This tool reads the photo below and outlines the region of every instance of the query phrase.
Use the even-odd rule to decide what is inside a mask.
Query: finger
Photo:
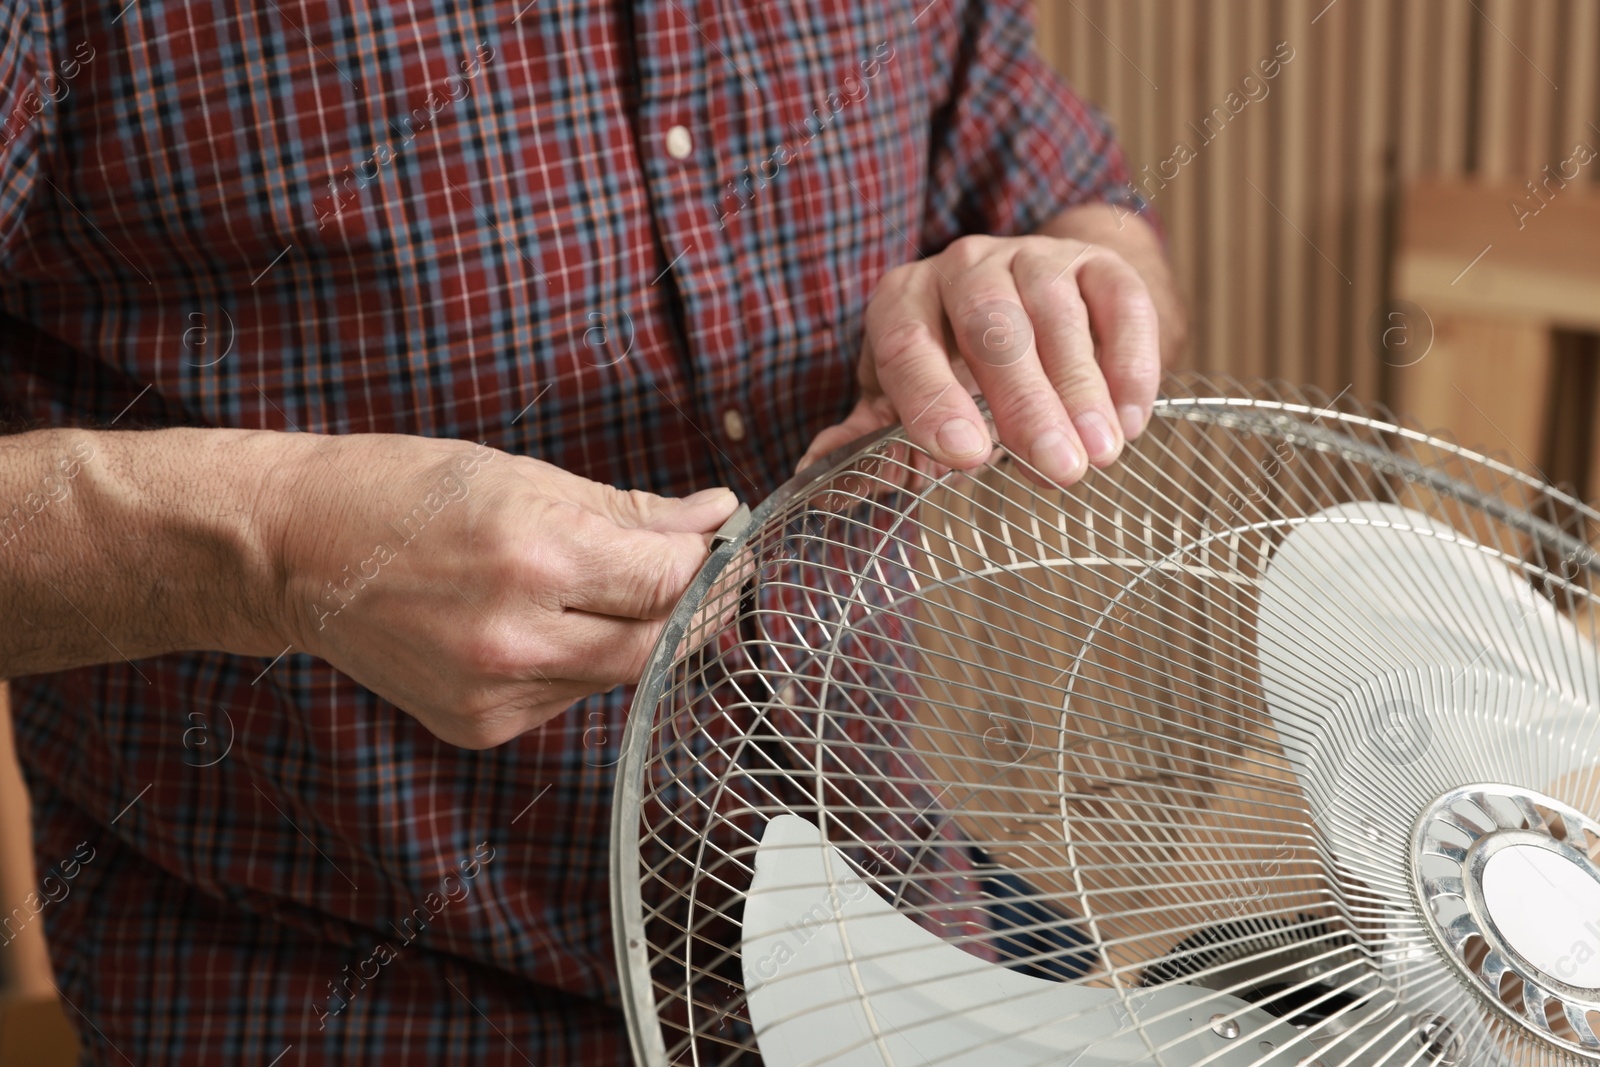
[[[610,519],[619,527],[696,532],[715,530],[738,506],[737,496],[727,488],[706,489],[682,498],[666,497],[640,489],[624,490],[560,470],[552,489],[560,497]]]
[[[955,468],[969,469],[986,461],[993,445],[976,404],[954,376],[949,351],[941,341],[944,325],[938,275],[924,263],[886,274],[866,314],[866,360],[871,361],[878,383],[904,425],[911,440],[941,461]]]
[[[575,610],[564,611],[549,632],[542,669],[552,678],[577,680],[591,684],[592,691],[602,691],[616,685],[637,683],[658,643],[666,622],[633,620]],[[727,564],[687,626],[673,655],[677,656],[704,643],[727,626],[738,611],[745,584],[755,573],[754,555],[747,548]]]
[[[574,508],[552,511],[546,534],[554,540],[541,564],[539,579],[547,582],[564,608],[629,619],[662,619],[670,612],[708,557],[709,534],[625,528],[600,515]]]
[[[1034,340],[1034,325],[1024,309],[1012,273],[1012,256],[993,255],[970,262],[955,283],[942,289],[943,303],[965,360],[989,404],[1001,439],[1015,454],[1029,462],[1044,478],[1064,486],[1076,480],[1085,468],[1083,448],[1052,383],[1043,370]]]
[[[1063,260],[1061,253],[1045,254],[1024,250],[1013,261],[1013,273],[1023,306],[1033,324],[1041,367],[1067,412],[1090,461],[1099,467],[1113,463],[1123,446],[1123,436],[1100,365],[1096,361],[1087,308],[1071,272],[1072,262]]]
[[[1078,269],[1078,283],[1099,348],[1100,369],[1127,440],[1137,438],[1149,420],[1160,384],[1161,366],[1158,314],[1148,288],[1136,270],[1117,254],[1102,250],[1088,257]]]
[[[887,397],[881,395],[860,400],[844,421],[824,430],[816,436],[795,468],[797,473],[836,450],[866,435],[882,429],[896,421],[896,412]]]
[[[697,492],[681,498],[655,498],[663,504],[652,506],[640,526],[659,532],[710,533],[719,528],[739,506],[739,499],[732,490],[725,487],[715,487]]]

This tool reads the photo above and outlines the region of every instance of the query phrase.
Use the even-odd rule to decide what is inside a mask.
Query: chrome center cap
[[[1491,1006],[1544,1039],[1600,1063],[1600,863],[1600,825],[1570,806],[1542,794],[1513,786],[1486,784],[1452,789],[1429,805],[1412,830],[1411,881],[1423,917],[1440,949]]]

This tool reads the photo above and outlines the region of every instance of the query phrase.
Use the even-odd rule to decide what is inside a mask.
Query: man
[[[1175,352],[1183,326],[1157,233],[1139,214],[1109,130],[1035,58],[1021,0],[746,6],[677,0],[315,4],[138,1],[0,6],[0,380],[13,434],[0,445],[0,675],[11,676],[18,743],[33,799],[38,866],[68,888],[41,906],[63,998],[92,1063],[618,1063],[627,1059],[605,902],[610,787],[629,690],[662,623],[739,497],[758,501],[807,460],[895,419],[942,465],[973,468],[993,447],[969,389],[985,393],[1006,446],[1061,485],[1113,460],[1150,416],[1164,347]]]

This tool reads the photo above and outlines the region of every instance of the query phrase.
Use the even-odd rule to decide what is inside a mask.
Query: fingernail
[[[937,439],[940,449],[952,458],[964,458],[980,454],[985,450],[987,443],[985,436],[971,421],[963,418],[952,418],[944,423],[938,431]]]
[[[1031,453],[1031,464],[1048,478],[1059,483],[1070,481],[1077,473],[1082,462],[1077,451],[1065,435],[1059,431],[1051,430],[1043,434],[1035,440]]]
[[[1090,458],[1097,461],[1108,459],[1114,454],[1117,448],[1116,439],[1107,420],[1099,412],[1090,411],[1079,416],[1073,422],[1082,443]]]
[[[683,498],[683,503],[691,505],[718,503],[724,504],[736,502],[736,496],[731,489],[724,487],[715,487],[696,492]]]
[[[1140,435],[1145,425],[1145,413],[1142,407],[1135,405],[1125,405],[1118,408],[1119,419],[1123,428],[1125,439],[1131,441]]]

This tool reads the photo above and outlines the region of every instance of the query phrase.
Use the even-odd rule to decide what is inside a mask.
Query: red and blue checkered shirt
[[[457,437],[543,458],[593,480],[675,494],[724,483],[754,501],[783,481],[812,437],[851,408],[864,305],[885,271],[969,233],[1025,234],[1075,202],[1126,197],[1126,172],[1107,126],[1035,56],[1023,0],[849,0],[764,4],[555,0],[265,0],[0,0],[0,400],[14,425],[208,426]],[[17,738],[33,798],[43,909],[59,986],[93,1064],[616,1063],[626,1059],[607,905],[608,811],[628,691],[592,698],[543,728],[489,752],[457,750],[323,661],[293,651],[275,661],[196,652],[14,680]]]

